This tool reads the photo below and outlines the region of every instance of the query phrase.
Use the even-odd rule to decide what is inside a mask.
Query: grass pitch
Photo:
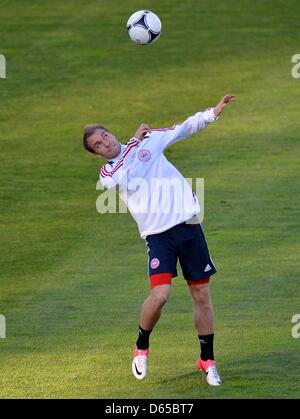
[[[300,312],[299,299],[299,103],[300,81],[291,77],[291,57],[299,51],[299,21],[300,5],[298,0],[229,0],[212,4],[209,0],[122,1],[108,0],[86,2],[81,0],[12,2],[1,0],[0,48],[7,61],[7,79],[0,79],[1,115],[1,158],[0,175],[1,235],[0,312],[7,317],[7,339],[0,339],[0,398],[51,398],[247,398],[300,397],[299,341],[291,337],[292,315]],[[192,324],[192,302],[182,276],[175,280],[171,298],[152,337],[149,374],[145,382],[137,382],[131,375],[130,366],[140,307],[148,293],[147,260],[144,244],[130,215],[100,215],[95,211],[97,173],[101,162],[84,152],[81,145],[82,128],[89,122],[102,122],[122,140],[127,140],[142,122],[155,126],[169,126],[216,102],[227,92],[237,94],[237,101],[225,110],[220,120],[198,135],[174,146],[166,152],[167,156],[186,177],[205,177],[205,212],[204,227],[212,256],[219,270],[211,284],[216,313],[216,354],[224,386],[215,389],[207,387],[204,377],[194,369],[198,353],[198,340]],[[147,7],[160,15],[164,31],[157,43],[146,47],[136,46],[127,39],[125,25],[130,13]]]

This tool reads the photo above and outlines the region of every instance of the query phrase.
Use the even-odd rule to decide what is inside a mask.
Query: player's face
[[[94,134],[89,137],[88,140],[89,145],[93,148],[95,154],[99,155],[107,159],[112,159],[118,156],[121,149],[121,145],[113,134],[107,131],[99,129],[94,132]]]

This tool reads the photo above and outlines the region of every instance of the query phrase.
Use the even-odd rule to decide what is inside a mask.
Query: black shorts
[[[190,283],[196,282],[207,279],[217,271],[211,258],[208,249],[203,230],[200,224],[190,224],[182,223],[162,233],[146,236],[146,244],[148,248],[148,270],[150,279],[159,274],[169,274],[170,278],[177,276],[177,262],[179,258],[184,278]]]

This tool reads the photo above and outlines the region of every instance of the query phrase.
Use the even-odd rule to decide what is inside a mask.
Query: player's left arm
[[[235,100],[235,95],[229,94],[228,94],[223,97],[222,98],[219,103],[215,106],[214,110],[214,114],[218,117],[221,113],[225,106],[229,103]]]
[[[228,94],[221,98],[218,104],[214,107],[209,108],[190,117],[185,120],[182,124],[174,125],[171,129],[161,130],[163,134],[160,139],[160,146],[164,149],[177,142],[184,139],[189,137],[197,133],[206,127],[210,123],[217,120],[225,106],[236,98],[234,95]]]

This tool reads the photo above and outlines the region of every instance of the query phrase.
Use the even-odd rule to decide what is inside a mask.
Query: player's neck
[[[114,156],[107,160],[113,160],[120,156],[122,149],[122,147],[120,143],[119,142],[119,147],[118,152],[114,155],[116,156]]]

